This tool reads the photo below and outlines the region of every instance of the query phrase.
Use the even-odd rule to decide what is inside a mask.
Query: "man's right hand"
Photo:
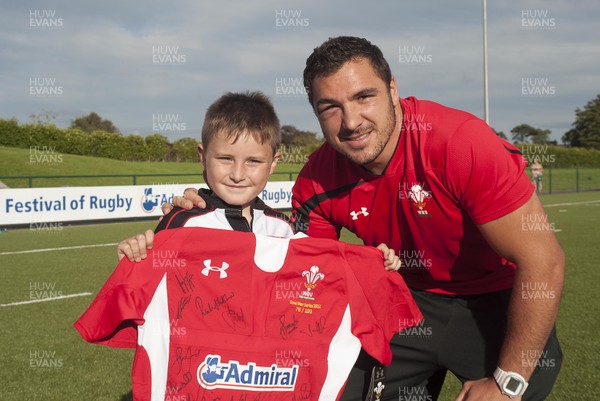
[[[198,195],[198,190],[193,188],[187,188],[184,192],[184,197],[174,196],[171,201],[171,203],[165,203],[160,206],[164,215],[168,214],[174,207],[180,207],[187,210],[191,210],[195,206],[202,208],[206,208],[206,203],[202,197]]]

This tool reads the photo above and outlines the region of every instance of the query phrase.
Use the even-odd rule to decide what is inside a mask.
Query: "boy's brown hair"
[[[259,91],[237,93],[227,92],[208,107],[202,130],[202,143],[205,149],[213,138],[220,133],[225,134],[227,139],[233,139],[234,144],[241,136],[250,135],[260,144],[270,144],[274,155],[281,142],[280,123],[270,99],[263,93]]]

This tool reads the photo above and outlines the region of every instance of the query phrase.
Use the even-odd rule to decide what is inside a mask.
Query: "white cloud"
[[[254,2],[227,0],[220,2],[179,1],[171,3],[155,0],[140,2],[105,1],[92,3],[57,0],[51,4],[38,0],[3,5],[3,23],[0,27],[0,42],[3,52],[0,62],[0,118],[16,117],[25,122],[30,114],[50,110],[59,113],[58,125],[68,125],[70,120],[93,110],[111,120],[124,132],[150,133],[152,113],[177,113],[186,121],[190,135],[197,135],[207,106],[226,90],[260,89],[272,96],[283,124],[292,124],[301,129],[318,131],[319,127],[305,98],[301,96],[284,97],[275,95],[275,79],[283,77],[301,77],[307,54],[329,37],[345,34],[363,36],[380,46],[389,61],[403,96],[416,95],[467,110],[479,116],[483,114],[481,3],[463,0],[448,3],[381,1],[375,4],[359,1],[304,2],[273,0]],[[574,110],[596,96],[600,79],[600,43],[596,26],[600,13],[596,0],[583,0],[579,2],[526,0],[518,3],[488,2],[491,122],[493,126],[506,132],[522,122],[552,130],[556,140],[568,129],[574,117]],[[556,88],[556,96],[547,98],[525,98],[520,93],[522,77],[547,78]],[[52,77],[65,88],[62,96],[38,97],[28,94],[31,77]],[[411,65],[399,62],[399,47],[405,44],[419,46],[433,58],[431,63]],[[31,10],[48,10],[63,21],[63,26],[51,29],[31,27],[29,19]],[[554,29],[525,29],[522,20],[524,10],[533,10],[555,20]],[[157,64],[152,62],[154,46],[178,47],[178,55],[185,55],[185,63]],[[307,26],[276,27],[277,10],[283,10],[307,21]]]

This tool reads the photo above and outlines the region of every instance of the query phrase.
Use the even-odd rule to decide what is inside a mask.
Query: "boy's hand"
[[[154,232],[151,230],[146,230],[144,234],[140,234],[121,241],[118,245],[117,250],[119,261],[125,256],[131,261],[139,262],[147,257],[146,249],[152,249],[154,237]]]
[[[389,271],[398,271],[401,266],[401,262],[398,256],[395,254],[394,250],[389,248],[386,244],[382,243],[376,247],[383,252],[384,260],[384,268]]]
[[[203,198],[198,195],[198,190],[193,188],[187,188],[184,192],[184,197],[174,196],[171,201],[171,203],[165,203],[160,206],[164,215],[168,214],[175,206],[180,207],[187,210],[191,210],[195,206],[202,208],[206,208],[206,203]]]

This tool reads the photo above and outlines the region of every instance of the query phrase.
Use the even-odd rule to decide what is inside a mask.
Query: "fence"
[[[173,184],[195,183],[200,180],[198,174],[188,173],[186,174],[128,174],[64,175],[32,176],[0,176],[0,180],[12,188],[55,187],[74,186],[130,185],[150,185]],[[548,194],[563,192],[574,192],[600,190],[600,168],[585,168],[553,169],[550,165],[545,168],[541,184],[541,193]],[[294,181],[299,172],[275,172],[269,181]],[[174,180],[169,182],[159,180],[163,179]],[[531,177],[531,172],[527,168],[527,172]]]
[[[136,185],[155,185],[178,184],[204,182],[202,176],[196,173],[186,173],[184,174],[104,174],[82,175],[58,175],[36,176],[0,176],[0,181],[3,181],[9,188],[59,187],[69,186]],[[270,181],[293,181],[298,172],[274,172]],[[173,181],[157,181],[156,178],[166,178]]]
[[[600,168],[569,168],[560,169],[552,168],[550,164],[544,170],[540,186],[540,193],[544,194],[548,194],[566,192],[576,192],[600,190]],[[526,169],[530,177],[531,177],[530,169]]]

